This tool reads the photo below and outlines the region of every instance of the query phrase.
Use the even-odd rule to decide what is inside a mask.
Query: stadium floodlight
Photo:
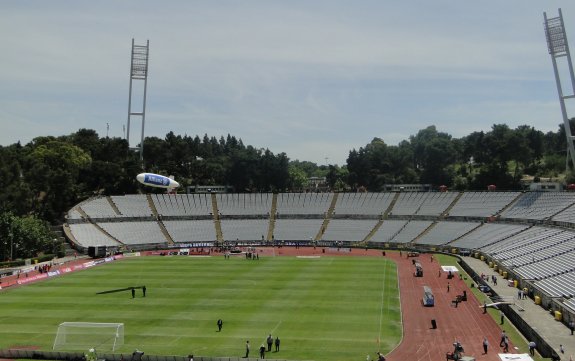
[[[149,39],[146,43],[146,45],[135,45],[133,38],[132,41],[131,61],[130,76],[129,91],[128,114],[126,139],[130,144],[130,133],[132,117],[141,117],[141,134],[139,146],[130,148],[138,151],[140,155],[140,160],[143,164],[144,131],[145,127],[146,95],[147,91],[148,64],[149,56]],[[141,110],[136,112],[132,111],[133,83],[135,80],[139,80],[143,81],[143,97],[141,105]]]
[[[559,98],[568,148],[567,151],[571,158],[571,164],[575,169],[575,147],[574,143],[575,139],[572,135],[569,119],[565,102],[566,100],[575,99],[575,78],[564,24],[561,9],[558,9],[559,17],[548,18],[546,13],[544,13],[544,24],[549,54],[551,55]],[[564,95],[558,68],[558,60],[565,57],[570,77],[572,93],[568,95]]]
[[[115,351],[117,347],[122,346],[124,342],[124,323],[104,323],[82,322],[64,322],[59,325],[52,350],[85,350],[93,348],[99,351]]]

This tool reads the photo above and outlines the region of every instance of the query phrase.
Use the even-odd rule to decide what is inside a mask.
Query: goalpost
[[[122,346],[124,342],[124,323],[103,323],[81,322],[64,322],[59,325],[52,350],[86,350],[92,348],[102,351],[115,351],[116,348]]]

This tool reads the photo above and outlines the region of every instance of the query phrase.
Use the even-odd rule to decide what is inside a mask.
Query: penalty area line
[[[272,334],[278,329],[282,322],[282,321],[281,319],[275,327],[274,327],[270,333],[270,334],[274,335]]]

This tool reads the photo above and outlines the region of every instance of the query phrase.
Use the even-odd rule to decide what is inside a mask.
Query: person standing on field
[[[488,351],[488,347],[489,343],[486,336],[485,338],[484,336],[483,342],[483,346],[484,354],[487,354]]]
[[[269,334],[266,340],[267,344],[267,351],[270,352],[272,351],[272,346],[274,341],[272,336],[273,335]]]

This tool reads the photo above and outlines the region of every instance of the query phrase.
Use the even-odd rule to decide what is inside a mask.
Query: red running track
[[[502,352],[503,348],[499,347],[501,330],[490,314],[484,314],[481,304],[468,288],[472,280],[460,280],[456,272],[454,278],[448,281],[446,272],[441,272],[440,264],[428,254],[423,254],[416,258],[422,265],[424,272],[423,277],[413,277],[414,267],[412,263],[413,258],[407,258],[405,251],[402,258],[397,252],[390,252],[387,257],[394,259],[397,263],[399,280],[404,335],[401,344],[389,354],[388,360],[431,361],[445,360],[447,351],[453,351],[453,344],[457,339],[465,349],[464,355],[473,356],[477,360],[496,361],[500,360],[497,354]],[[422,307],[423,286],[427,285],[432,288],[435,298],[435,307]],[[467,301],[459,303],[457,308],[452,305],[452,300],[458,295],[463,294],[463,290],[467,291]],[[487,337],[489,345],[487,354],[483,354],[483,337]],[[431,319],[436,319],[437,329],[431,329]],[[448,282],[450,286],[449,293],[447,289]],[[508,348],[513,349],[511,343]]]

